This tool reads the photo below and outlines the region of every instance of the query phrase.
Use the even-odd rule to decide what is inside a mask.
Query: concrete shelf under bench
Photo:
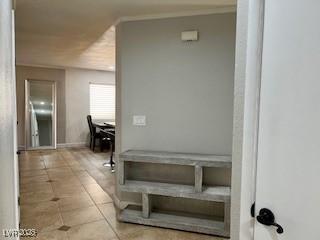
[[[188,185],[165,183],[140,181],[126,180],[124,185],[120,185],[120,190],[127,192],[133,192],[167,196],[187,198],[203,200],[212,201],[223,202],[230,201],[230,187],[219,186],[215,187],[208,187],[204,186],[202,192],[196,192],[193,186]]]
[[[140,211],[128,209],[122,211],[119,217],[121,221],[141,224],[146,225],[150,225],[160,227],[176,229],[184,230],[194,232],[198,232],[202,233],[222,236],[227,237],[229,236],[229,232],[224,230],[224,221],[217,221],[213,220],[182,216],[175,215],[163,213],[150,213],[149,217],[145,218]]]
[[[204,154],[198,154],[176,153],[150,151],[130,150],[120,154],[118,166],[118,177],[121,191],[125,192],[142,193],[142,211],[129,209],[122,210],[119,216],[120,221],[170,228],[216,235],[228,237],[230,233],[230,186],[205,186],[203,183],[203,167],[222,168],[231,168],[231,156],[224,156]],[[152,181],[144,181],[130,180],[126,179],[125,166],[125,162],[133,162],[157,164],[169,164],[189,166],[194,167],[194,185],[188,185],[172,183],[167,183]],[[206,219],[196,216],[183,216],[172,213],[162,213],[154,212],[152,208],[152,196],[156,195],[164,196],[184,199],[184,198],[214,202],[219,202],[224,203],[224,217],[222,221],[218,221],[215,219]]]

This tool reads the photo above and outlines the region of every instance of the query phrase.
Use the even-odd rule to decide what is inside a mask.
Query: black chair
[[[94,150],[95,152],[96,140],[99,139],[100,148],[101,152],[103,149],[103,145],[106,141],[101,134],[101,133],[96,131],[96,127],[95,126],[92,122],[92,118],[91,115],[88,115],[87,118],[88,123],[90,132],[90,150],[91,148],[93,152]]]

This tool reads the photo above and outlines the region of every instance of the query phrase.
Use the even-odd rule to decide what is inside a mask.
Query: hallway
[[[116,221],[115,210],[111,197],[115,190],[115,182],[114,175],[108,169],[101,166],[107,157],[107,153],[94,153],[86,148],[73,148],[71,149],[66,149],[24,152],[20,155],[19,162],[20,171],[21,221],[21,229],[32,228],[38,230],[38,235],[36,239],[57,239],[61,240],[68,239],[79,239],[134,240],[164,239],[167,240],[219,240],[222,238],[192,233],[144,226],[132,224],[120,223]]]

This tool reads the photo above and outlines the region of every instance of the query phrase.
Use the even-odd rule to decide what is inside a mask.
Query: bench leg
[[[196,164],[195,169],[195,192],[199,193],[202,192],[203,178],[203,170],[202,166],[197,166]]]
[[[150,217],[151,207],[151,199],[149,194],[143,193],[142,194],[142,214],[144,218],[148,218]]]

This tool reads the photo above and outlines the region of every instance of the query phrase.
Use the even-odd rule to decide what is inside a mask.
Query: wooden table
[[[111,122],[95,122],[91,123],[93,124],[93,127],[101,129],[111,128],[115,128],[115,122],[113,121],[109,121]]]
[[[108,122],[104,122],[104,123],[106,126],[115,128],[116,124],[116,122],[114,121],[106,121]]]

